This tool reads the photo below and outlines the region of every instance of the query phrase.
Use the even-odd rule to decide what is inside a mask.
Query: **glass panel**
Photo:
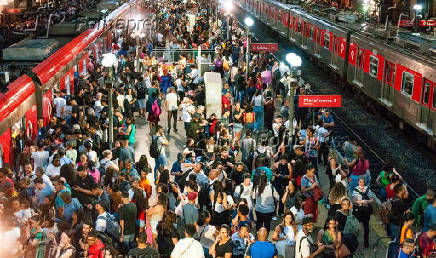
[[[411,74],[407,72],[404,72],[403,74],[402,81],[402,85],[401,90],[404,95],[411,96],[413,95],[413,90],[414,76]]]
[[[376,77],[377,77],[378,71],[379,60],[378,59],[376,56],[372,56],[371,54],[370,59],[370,68],[369,72],[371,76]]]
[[[436,106],[436,88],[434,84],[433,87],[433,95],[432,106],[435,110]]]
[[[422,103],[423,103],[428,105],[429,103],[430,97],[431,83],[427,81],[427,83],[426,81],[423,88]]]
[[[359,49],[358,54],[358,64],[359,68],[363,70],[364,68],[364,53],[363,49]]]

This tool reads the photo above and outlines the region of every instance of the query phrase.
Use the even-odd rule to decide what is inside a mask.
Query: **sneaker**
[[[272,219],[273,221],[277,221],[278,220],[277,216],[273,216]]]

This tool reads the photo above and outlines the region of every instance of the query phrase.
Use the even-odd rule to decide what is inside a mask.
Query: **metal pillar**
[[[108,90],[108,103],[109,111],[108,109],[109,127],[108,138],[109,142],[109,146],[112,151],[114,140],[114,136],[113,111],[113,91],[112,93],[113,87],[113,67],[110,67],[108,76],[109,77],[109,81],[106,85],[106,86]]]
[[[289,76],[288,81],[290,90],[289,99],[290,104],[289,105],[289,145],[291,145],[293,140],[294,132],[293,123],[295,110],[294,95],[295,94],[296,82],[290,80],[292,79]]]
[[[250,41],[249,28],[247,25],[247,41],[246,58],[246,81],[248,81],[249,66],[250,54]]]

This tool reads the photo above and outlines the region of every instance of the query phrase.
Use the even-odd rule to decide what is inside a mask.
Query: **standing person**
[[[228,225],[224,224],[222,225],[221,225],[219,233],[214,244],[210,247],[209,254],[212,255],[217,258],[230,258],[232,257],[233,249],[233,245],[232,241],[230,237],[230,229]]]
[[[365,186],[365,179],[361,176],[358,181],[358,185],[353,189],[353,193],[352,195],[353,199],[353,203],[355,206],[355,212],[354,210],[355,215],[362,224],[363,222],[364,234],[364,244],[365,248],[369,248],[369,221],[372,214],[372,210],[371,203],[375,203],[375,195],[369,188],[369,186]]]
[[[304,140],[305,149],[305,153],[306,155],[309,159],[315,169],[316,173],[318,170],[318,165],[317,167],[318,159],[318,151],[320,146],[319,142],[317,138],[314,134],[314,132],[313,128],[308,128],[307,130],[307,134]]]
[[[187,224],[185,227],[185,238],[184,238],[177,242],[171,254],[171,258],[204,258],[203,248],[201,244],[196,240],[193,238],[195,233],[196,233],[196,229],[194,225],[192,224]]]
[[[432,189],[428,189],[425,195],[422,196],[416,199],[412,207],[412,211],[410,211],[414,214],[415,218],[415,225],[419,227],[423,225],[424,220],[423,220],[425,212],[427,206],[432,200],[435,196],[435,194],[433,190]]]
[[[203,210],[200,214],[199,218],[197,222],[197,230],[196,239],[198,239],[203,247],[204,255],[206,258],[210,258],[209,251],[210,247],[212,246],[215,241],[216,237],[216,230],[215,226],[211,225],[209,225],[211,218],[209,211],[205,210]]]
[[[255,238],[254,237],[250,232],[250,226],[246,224],[245,224],[240,227],[238,231],[232,234],[231,238],[233,243],[233,258],[245,258],[244,253],[245,255],[246,249],[247,247],[255,242]]]
[[[155,166],[154,171],[155,175],[155,179],[156,181],[157,177],[156,173],[159,167],[162,166],[166,166],[166,159],[165,146],[169,146],[169,143],[165,136],[162,126],[158,125],[157,128],[156,133],[152,136],[152,140],[157,141],[157,148],[159,156],[155,159]]]
[[[436,198],[433,198],[431,202],[429,202],[425,210],[424,217],[423,231],[427,231],[431,226],[436,224]]]
[[[242,139],[241,144],[241,152],[242,156],[241,160],[245,165],[248,169],[250,172],[253,168],[253,159],[254,151],[256,143],[254,139],[251,137],[252,133],[249,129],[248,131],[246,131],[244,139]]]
[[[253,106],[253,109],[255,114],[254,131],[258,131],[262,130],[263,126],[264,114],[264,107],[265,103],[266,103],[262,94],[261,90],[257,90],[254,97],[252,98],[251,102],[251,106]]]
[[[418,242],[420,253],[419,255],[424,258],[428,258],[433,257],[433,255],[431,256],[429,255],[434,254],[436,246],[435,247],[436,229],[436,225],[432,225],[432,226],[427,232],[423,232],[419,238],[418,237]]]
[[[124,246],[129,251],[133,246],[134,240],[135,242],[136,222],[137,208],[134,203],[130,203],[129,198],[129,194],[124,192],[122,200],[123,205],[119,208],[118,212],[120,225],[121,229],[121,233],[120,242],[122,242]]]
[[[399,184],[394,187],[394,189],[396,196],[392,201],[392,213],[390,217],[388,228],[388,236],[391,236],[392,239],[399,239],[400,231],[400,226],[402,225],[404,217],[404,213],[409,210],[409,206],[408,201],[409,194],[405,185]]]
[[[167,211],[165,215],[162,220],[158,222],[157,229],[158,234],[156,240],[158,247],[158,251],[161,258],[170,258],[170,255],[178,241],[177,231],[175,227],[176,217],[175,213],[171,211]]]
[[[158,252],[153,248],[147,244],[147,234],[144,232],[140,232],[137,237],[136,239],[139,245],[135,248],[130,250],[128,254],[129,254],[129,257],[143,257],[158,258],[159,256]]]
[[[316,243],[312,240],[311,234],[313,231],[314,224],[312,218],[308,217],[305,217],[303,221],[303,226],[302,230],[299,231],[296,238],[296,253],[295,258],[309,258],[316,257],[323,252],[325,248],[325,244],[321,244],[316,247]]]
[[[277,241],[276,246],[279,255],[281,255],[286,258],[287,257],[295,257],[295,238],[298,233],[294,215],[290,210],[285,210],[284,218],[281,224],[277,226],[273,235],[272,238],[273,241]]]
[[[247,252],[246,257],[247,258],[277,258],[277,254],[278,254],[277,250],[274,244],[268,241],[268,230],[265,228],[260,228],[258,231],[257,235],[258,237],[258,241],[257,241],[250,246]]]
[[[312,216],[313,221],[317,221],[318,213],[318,201],[314,191],[315,187],[318,191],[320,191],[319,182],[315,174],[315,169],[316,168],[311,165],[310,164],[307,168],[306,174],[302,177],[301,182],[301,190],[305,199],[304,209],[305,215],[307,215],[311,214]]]
[[[177,115],[179,98],[174,87],[170,87],[170,93],[167,94],[165,98],[165,105],[167,110],[168,118],[168,126],[167,133],[170,134],[171,126],[171,119],[173,119],[173,124],[174,132],[177,133]]]
[[[242,68],[239,68],[238,71],[234,77],[234,87],[236,92],[235,97],[235,101],[236,103],[240,103],[242,106],[244,103],[245,96],[246,92],[246,89],[245,80],[242,74]]]
[[[353,191],[358,184],[359,177],[363,176],[365,180],[365,185],[369,185],[371,179],[369,171],[370,162],[366,158],[365,152],[363,150],[359,149],[356,153],[357,155],[357,159],[355,159],[350,163],[348,163],[348,167],[352,168],[351,177],[350,175],[351,181],[349,187],[350,187],[350,191]]]
[[[267,175],[263,173],[260,176],[260,181],[257,186],[253,190],[252,195],[252,199],[255,200],[255,211],[257,219],[256,230],[258,230],[262,227],[265,227],[269,233],[272,218],[274,215],[276,207],[276,202],[280,199],[277,190],[273,187],[271,183],[267,181]]]

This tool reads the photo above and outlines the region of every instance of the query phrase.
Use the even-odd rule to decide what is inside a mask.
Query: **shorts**
[[[146,107],[146,100],[144,99],[140,99],[139,101],[138,99],[138,104],[140,109],[142,109]]]

